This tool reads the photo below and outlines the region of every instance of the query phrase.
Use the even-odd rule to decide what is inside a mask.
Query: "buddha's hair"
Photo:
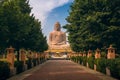
[[[56,22],[55,25],[57,25],[61,26],[59,22]]]
[[[54,30],[56,30],[56,27],[58,31],[61,31],[61,26],[59,22],[56,22],[54,26]]]

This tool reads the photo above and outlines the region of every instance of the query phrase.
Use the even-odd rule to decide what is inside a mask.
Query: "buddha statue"
[[[49,36],[49,47],[52,49],[59,49],[63,48],[67,46],[66,41],[66,36],[65,32],[62,32],[61,30],[61,26],[59,22],[56,22],[54,26],[54,31],[51,32]]]

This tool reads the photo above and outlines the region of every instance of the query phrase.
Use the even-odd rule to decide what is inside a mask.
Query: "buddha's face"
[[[60,26],[59,22],[57,22],[54,27],[55,32],[56,31],[60,31]]]

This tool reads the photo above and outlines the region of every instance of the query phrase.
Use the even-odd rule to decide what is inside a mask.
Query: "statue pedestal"
[[[67,55],[73,51],[69,48],[65,49],[66,48],[62,49],[50,49],[45,52],[50,54],[49,55],[52,59],[52,57],[56,58],[54,57],[59,58],[57,57],[62,58],[67,58]]]

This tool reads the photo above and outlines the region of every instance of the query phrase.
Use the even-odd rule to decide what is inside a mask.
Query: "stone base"
[[[96,64],[94,64],[94,69],[96,72],[97,69]]]
[[[89,65],[87,61],[86,66],[87,64],[87,68],[89,68]]]
[[[12,68],[11,70],[10,68],[10,76],[12,76],[16,75],[16,68]]]
[[[26,71],[27,69],[27,64],[25,64],[23,68],[23,71]]]
[[[106,75],[110,76],[111,74],[109,68],[106,67]]]
[[[83,65],[83,62],[80,64]]]
[[[80,64],[80,61],[78,59],[77,63]]]
[[[33,65],[30,67],[34,67],[33,61],[31,64]]]

